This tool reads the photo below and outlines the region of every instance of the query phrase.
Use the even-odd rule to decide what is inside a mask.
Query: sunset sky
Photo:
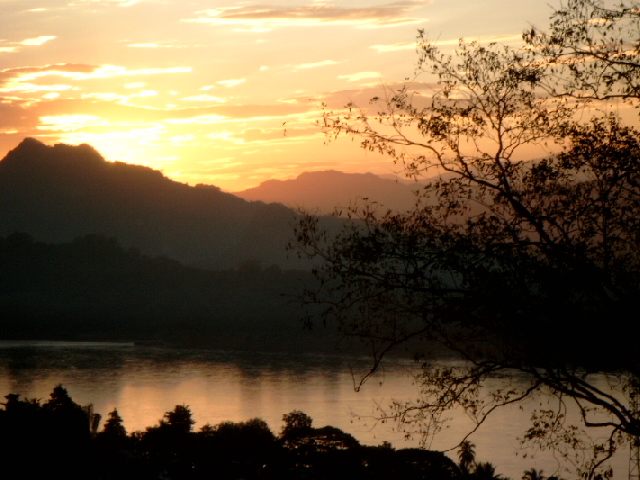
[[[214,184],[230,192],[253,186],[269,178],[292,178],[302,171],[332,169],[354,172],[395,173],[392,163],[360,150],[356,143],[347,140],[325,146],[316,122],[323,101],[336,108],[350,101],[363,105],[383,87],[391,90],[413,74],[415,63],[415,36],[418,28],[424,28],[429,37],[449,49],[461,37],[483,41],[518,42],[523,29],[530,25],[546,26],[550,12],[547,2],[526,0],[434,0],[412,1],[360,0],[333,2],[306,0],[273,0],[237,2],[219,0],[0,0],[0,157],[29,135],[48,143],[90,143],[108,159],[150,166],[181,182]]]

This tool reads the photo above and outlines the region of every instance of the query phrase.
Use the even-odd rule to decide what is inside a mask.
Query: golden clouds
[[[369,47],[379,53],[383,53],[403,51],[408,50],[416,50],[416,42],[398,42],[400,43],[384,44],[374,44]]]
[[[197,12],[196,16],[184,20],[188,22],[208,24],[213,26],[232,27],[242,31],[265,32],[279,28],[296,27],[343,26],[362,28],[394,27],[417,24],[421,19],[409,16],[411,12],[425,3],[414,1],[405,1],[389,3],[377,6],[363,7],[352,7],[338,6],[326,3],[316,3],[309,5],[292,6],[274,5],[252,5],[230,6],[204,10]]]
[[[40,36],[26,39],[20,42],[19,41],[20,45],[27,46],[40,46],[45,44],[57,38],[57,36],[49,35]]]
[[[37,37],[27,38],[20,41],[8,41],[0,39],[0,54],[5,53],[16,53],[20,51],[23,47],[32,47],[41,46],[46,44],[56,39],[58,37],[54,35],[42,35]]]
[[[334,60],[327,59],[327,60],[318,61],[314,62],[310,62],[298,64],[294,66],[294,70],[306,70],[320,68],[335,65],[341,63]]]
[[[357,73],[338,75],[337,79],[338,78],[350,82],[357,82],[363,80],[379,79],[383,76],[380,72],[368,71],[361,72],[355,72]]]
[[[446,43],[461,33],[487,38],[498,32],[520,31],[521,23],[483,22],[478,15],[489,8],[477,1],[435,2],[428,0],[252,0],[237,2],[229,0],[31,0],[1,1],[0,32],[0,156],[26,136],[38,136],[47,142],[93,143],[108,159],[147,164],[190,182],[223,181],[222,188],[242,188],[266,179],[265,175],[296,175],[308,165],[335,166],[348,161],[354,171],[356,163],[365,161],[356,146],[322,148],[322,136],[314,122],[321,118],[320,104],[323,100],[332,108],[340,108],[351,101],[368,109],[371,96],[384,96],[381,80],[392,87],[412,71],[415,29],[427,25]],[[535,2],[512,0],[514,13]],[[450,30],[442,20],[453,22],[456,29]]]
[[[243,84],[246,83],[246,78],[239,78],[235,79],[229,79],[217,81],[216,83],[221,86],[228,88],[232,88]]]
[[[106,120],[94,115],[53,115],[40,117],[41,125],[37,128],[43,130],[59,131],[66,132],[79,130],[83,128],[101,126],[109,126],[109,124]]]
[[[37,67],[19,67],[0,70],[0,92],[6,95],[29,94],[40,92],[52,92],[77,91],[82,90],[81,83],[98,80],[109,80],[118,78],[141,77],[160,75],[183,74],[192,72],[191,67],[138,68],[132,69],[123,66],[111,65],[102,65],[98,66],[71,64],[56,64]],[[115,93],[103,93],[95,91],[79,95],[80,98],[100,98],[106,100],[121,100],[125,98],[154,96],[158,94],[153,90],[145,90],[145,91],[120,97]],[[32,102],[35,98],[23,98]]]
[[[160,49],[183,49],[193,47],[193,45],[182,44],[176,43],[171,43],[163,41],[157,42],[140,42],[128,43],[127,47],[131,48],[140,49],[153,49],[151,50]]]
[[[522,40],[522,33],[506,34],[478,36],[465,36],[464,39],[467,43],[473,41],[484,44],[493,43],[509,44],[518,42]],[[385,53],[416,50],[416,42],[399,42],[388,44],[372,44],[369,48],[379,53]],[[430,42],[432,45],[440,47],[453,47],[458,46],[460,42],[460,38],[449,38],[447,39],[438,39]]]
[[[89,5],[104,6],[114,5],[120,7],[131,7],[140,4],[144,0],[72,0],[67,3],[67,7],[75,7]]]
[[[226,103],[227,99],[222,97],[205,94],[192,95],[194,96],[185,97],[180,100],[188,102],[194,102],[199,104],[203,104],[212,103],[217,104]]]

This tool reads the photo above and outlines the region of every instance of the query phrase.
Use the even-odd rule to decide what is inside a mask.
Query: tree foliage
[[[545,61],[552,65],[549,71],[551,78],[557,80],[546,85],[552,93],[590,100],[594,99],[631,98],[635,99],[640,98],[640,11],[637,0],[624,0],[617,2],[597,0],[567,0],[553,13],[548,32],[533,29],[525,34],[525,40],[541,51]]]
[[[454,463],[442,453],[416,449],[394,449],[389,445],[377,447],[360,445],[351,435],[331,426],[312,428],[312,418],[298,410],[284,416],[285,426],[296,424],[294,437],[275,436],[263,420],[256,418],[243,422],[225,422],[215,425],[205,425],[197,432],[192,431],[188,406],[180,405],[166,413],[157,426],[127,435],[117,410],[110,412],[104,431],[95,436],[90,436],[88,417],[83,424],[84,430],[76,430],[73,418],[65,414],[66,409],[83,410],[71,398],[63,387],[57,387],[51,397],[63,407],[52,409],[36,400],[21,399],[19,395],[9,394],[0,410],[0,457],[7,472],[21,472],[23,478],[80,479],[170,479],[183,480],[216,479],[281,480],[316,479],[382,480],[387,478],[461,480],[460,473]]]
[[[372,106],[324,111],[323,128],[331,139],[344,135],[360,139],[363,148],[387,155],[412,177],[430,179],[418,193],[414,210],[381,215],[365,204],[347,213],[352,220],[338,236],[330,236],[319,227],[317,218],[306,216],[297,226],[295,244],[300,254],[323,261],[315,271],[321,287],[307,293],[306,301],[325,305],[325,318],[337,318],[344,333],[364,340],[372,347],[374,372],[388,352],[401,347],[412,348],[423,360],[419,382],[420,400],[394,404],[382,413],[429,435],[440,430],[442,415],[460,407],[480,425],[498,408],[541,393],[558,399],[557,408],[536,412],[524,437],[542,448],[555,449],[570,462],[578,449],[586,456],[574,465],[587,479],[606,471],[606,461],[627,437],[640,437],[640,417],[628,401],[640,375],[634,336],[628,333],[640,287],[640,134],[623,116],[606,112],[617,97],[627,100],[626,112],[637,106],[640,31],[637,27],[638,3],[628,1],[612,9],[595,0],[569,0],[554,13],[548,33],[532,30],[524,34],[525,43],[520,48],[461,41],[454,55],[443,53],[419,31],[417,74],[427,76],[436,82],[429,95],[404,88],[391,92],[387,100],[372,99]],[[436,342],[463,357],[465,364],[445,367],[424,357]],[[526,380],[511,388],[489,389],[485,380],[517,370]],[[570,425],[566,414],[569,402],[579,412],[582,425],[603,432],[604,438],[586,441],[580,426]]]
[[[119,415],[118,410],[114,408],[109,414],[104,426],[103,431],[103,436],[107,437],[111,439],[121,439],[127,436],[126,428],[124,426],[122,417]]]

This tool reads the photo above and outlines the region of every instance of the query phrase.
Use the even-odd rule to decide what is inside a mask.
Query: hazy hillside
[[[234,193],[240,197],[251,201],[260,200],[266,202],[277,202],[293,208],[302,208],[327,214],[332,212],[336,208],[345,208],[363,198],[380,203],[382,208],[400,211],[411,209],[415,201],[414,191],[418,185],[403,183],[389,179],[385,179],[370,173],[361,174],[345,173],[336,171],[305,172],[292,180],[271,180],[264,182],[257,187]]]
[[[258,262],[264,265],[277,264],[284,267],[300,267],[299,260],[287,256],[285,246],[291,235],[295,212],[280,205],[268,205],[258,202],[249,202],[210,186],[193,187],[170,180],[151,168],[108,162],[89,145],[72,146],[60,144],[47,146],[33,139],[26,139],[0,162],[0,236],[25,231],[39,240],[50,242],[64,242],[86,234],[101,234],[116,238],[126,247],[135,247],[148,254],[166,256],[190,265],[219,269],[236,267],[247,261]]]
[[[302,271],[283,271],[273,267],[262,269],[257,267],[215,272],[186,267],[173,260],[145,256],[136,251],[123,249],[114,239],[93,235],[80,237],[68,243],[50,244],[36,241],[27,234],[14,234],[0,239],[0,339],[118,340],[152,341],[172,344],[227,348],[292,350],[309,348],[330,350],[335,346],[330,329],[321,329],[312,333],[303,329],[302,319],[304,312],[296,297],[303,286],[312,283],[311,273]]]

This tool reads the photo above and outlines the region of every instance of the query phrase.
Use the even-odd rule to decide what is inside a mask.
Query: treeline
[[[351,479],[462,479],[464,471],[442,453],[416,449],[395,450],[388,443],[375,447],[361,445],[351,435],[333,427],[314,428],[310,417],[302,412],[294,411],[283,416],[284,424],[280,433],[276,436],[262,419],[254,419],[244,422],[225,422],[214,426],[206,424],[198,432],[193,431],[194,421],[188,406],[179,405],[164,415],[157,425],[149,427],[143,432],[127,433],[117,409],[108,414],[104,426],[100,429],[100,416],[89,407],[82,407],[74,402],[64,387],[56,386],[46,402],[21,398],[15,394],[7,395],[4,408],[0,410],[0,458],[3,470],[15,472],[13,478],[152,479]]]
[[[127,340],[222,348],[300,349],[331,348],[335,345],[327,337],[328,331],[309,333],[302,328],[303,313],[296,297],[302,287],[312,281],[309,273],[301,271],[284,271],[274,266],[265,267],[256,262],[246,262],[238,268],[225,271],[210,271],[188,267],[167,258],[146,256],[134,249],[125,249],[114,239],[96,235],[86,235],[68,243],[50,244],[39,242],[26,234],[16,233],[0,239],[0,323],[2,339]]]

